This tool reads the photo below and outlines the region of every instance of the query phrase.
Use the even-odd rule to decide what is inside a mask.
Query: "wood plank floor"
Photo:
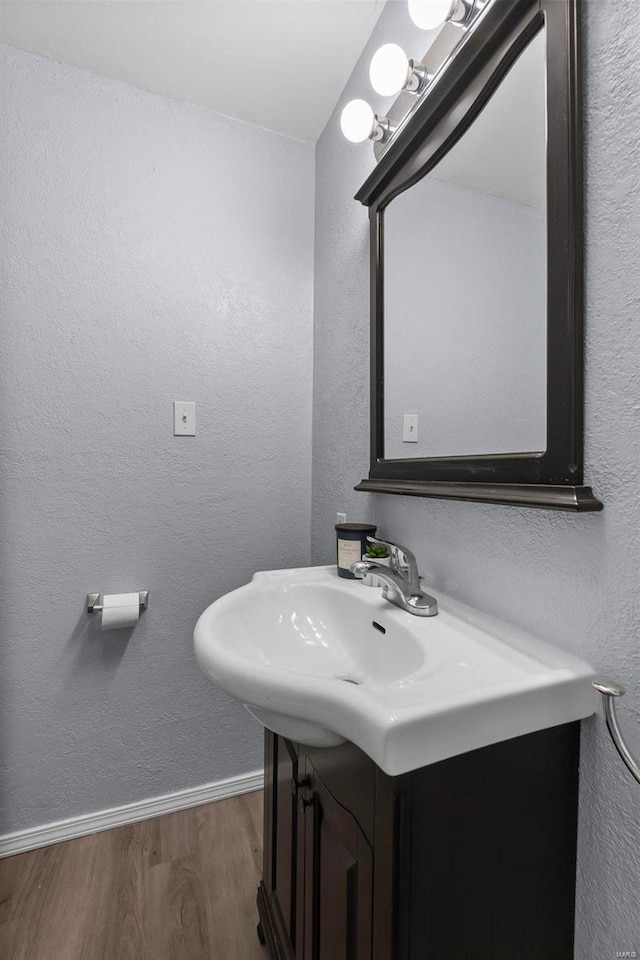
[[[0,959],[5,960],[270,960],[256,936],[257,910],[254,902],[262,864],[262,793],[258,791],[0,860]]]

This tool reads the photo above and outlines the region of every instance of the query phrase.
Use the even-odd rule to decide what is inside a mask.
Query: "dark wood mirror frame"
[[[354,488],[364,491],[489,502],[574,511],[600,511],[603,505],[583,483],[583,289],[582,226],[582,144],[580,87],[580,51],[577,0],[494,0],[406,125],[398,134],[355,197],[369,208],[371,260],[371,456],[370,476]],[[383,210],[390,201],[430,171],[466,131],[530,41],[546,25],[547,38],[547,450],[538,454],[510,454],[418,459],[384,459]]]

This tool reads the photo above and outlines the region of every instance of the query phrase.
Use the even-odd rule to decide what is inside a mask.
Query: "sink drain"
[[[349,683],[353,685],[362,685],[361,681],[351,677],[347,676],[337,676],[336,679],[343,682]]]

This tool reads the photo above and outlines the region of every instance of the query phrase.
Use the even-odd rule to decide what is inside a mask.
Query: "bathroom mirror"
[[[435,77],[427,93],[385,151],[356,197],[369,207],[371,226],[372,397],[370,474],[355,489],[577,510],[602,509],[582,478],[582,327],[581,174],[578,30],[574,0],[492,0],[471,34]]]
[[[518,58],[481,113],[454,146],[422,179],[393,199],[384,210],[384,449],[386,458],[396,459],[541,452],[546,445],[546,48],[544,27]],[[419,357],[419,363],[407,363],[408,352]]]

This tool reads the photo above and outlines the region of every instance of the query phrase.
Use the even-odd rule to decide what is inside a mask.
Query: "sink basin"
[[[587,717],[595,711],[597,695],[590,684],[596,675],[589,665],[437,593],[440,613],[434,618],[416,618],[383,600],[380,589],[338,577],[333,566],[255,573],[251,583],[220,598],[202,613],[194,630],[196,659],[205,675],[243,703],[249,711],[268,728],[301,744],[329,747],[348,740],[360,747],[389,775],[399,775],[446,758],[518,736]]]

